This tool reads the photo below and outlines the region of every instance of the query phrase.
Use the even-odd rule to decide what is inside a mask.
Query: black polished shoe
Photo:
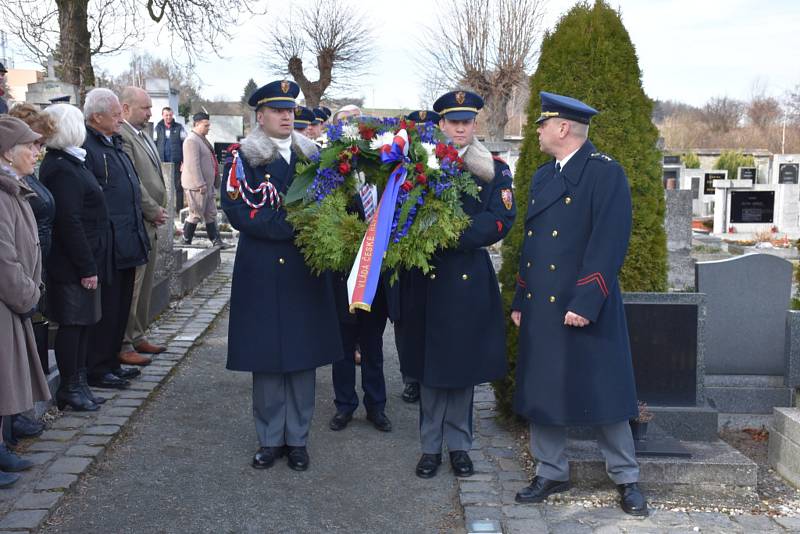
[[[474,475],[474,466],[467,452],[465,451],[450,451],[449,453],[451,466],[454,474],[459,477],[468,477]]]
[[[306,446],[287,446],[288,450],[288,466],[295,471],[304,471],[308,469],[310,461]]]
[[[442,454],[423,454],[417,464],[415,472],[418,477],[427,479],[434,477],[437,473],[439,465],[442,463]]]
[[[44,424],[23,414],[19,414],[12,416],[12,426],[13,436],[16,438],[30,438],[40,436],[44,430]]]
[[[646,500],[639,488],[637,483],[617,484],[618,491],[621,497],[621,506],[624,512],[630,515],[637,516],[648,516],[648,509]]]
[[[344,429],[352,419],[352,413],[338,412],[331,418],[329,424],[329,428],[334,431],[339,431]]]
[[[276,459],[280,458],[285,454],[285,447],[261,447],[255,454],[252,461],[252,467],[258,469],[266,469],[272,467]]]
[[[18,456],[13,452],[8,449],[4,443],[0,443],[0,471],[12,473],[24,471],[33,467],[34,463]]]
[[[119,378],[127,380],[137,377],[141,375],[141,370],[137,368],[129,367],[125,368],[121,367],[113,370],[112,369],[112,373]]]
[[[530,485],[517,492],[514,500],[519,503],[541,503],[550,495],[557,493],[565,492],[569,490],[571,486],[569,481],[556,481],[547,479],[539,476],[535,476]]]
[[[389,432],[392,430],[392,426],[391,422],[383,411],[379,412],[368,412],[366,418],[366,419],[372,423],[375,428],[383,432]]]
[[[110,372],[98,377],[88,377],[88,384],[93,387],[112,389],[125,389],[131,384],[128,380],[120,378],[115,374]]]
[[[7,473],[0,470],[0,488],[6,488],[10,487],[16,483],[21,477],[19,475],[12,473]]]
[[[402,400],[408,403],[414,403],[419,401],[420,393],[420,388],[419,383],[409,383],[405,385],[404,390],[402,394]]]

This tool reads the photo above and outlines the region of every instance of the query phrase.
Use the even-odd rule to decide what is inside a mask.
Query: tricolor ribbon
[[[273,184],[267,179],[258,185],[255,189],[251,188],[246,179],[242,162],[237,153],[234,157],[229,174],[226,188],[229,194],[238,191],[245,203],[252,208],[259,209],[269,201],[270,206],[277,209],[281,204],[281,199],[277,190]],[[244,192],[246,191],[253,195],[261,194],[261,201],[256,203],[251,201]]]
[[[407,175],[405,164],[408,160],[408,133],[403,129],[396,134],[391,145],[384,145],[380,150],[382,163],[398,163],[390,175],[374,215],[362,240],[357,257],[348,278],[349,309],[352,314],[358,309],[369,311],[376,292],[385,251],[388,247],[395,206],[399,190]]]

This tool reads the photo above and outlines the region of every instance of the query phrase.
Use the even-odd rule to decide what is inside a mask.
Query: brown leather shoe
[[[157,345],[152,344],[146,341],[144,341],[134,346],[134,347],[137,352],[142,353],[159,354],[166,351],[167,347],[163,346]]]
[[[119,360],[122,364],[131,365],[142,366],[146,366],[150,364],[152,360],[148,357],[140,354],[134,351],[129,351],[127,352],[121,352],[119,355]]]

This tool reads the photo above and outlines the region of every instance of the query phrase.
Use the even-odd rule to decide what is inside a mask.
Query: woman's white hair
[[[99,113],[105,113],[110,112],[113,105],[119,103],[119,99],[111,90],[104,88],[97,88],[87,92],[84,105],[84,115],[87,120],[91,119],[92,115]]]
[[[84,121],[84,114],[76,107],[69,104],[56,104],[46,108],[43,113],[52,117],[56,124],[56,132],[46,142],[47,147],[61,150],[71,147],[79,147],[83,144],[86,134],[86,127]]]

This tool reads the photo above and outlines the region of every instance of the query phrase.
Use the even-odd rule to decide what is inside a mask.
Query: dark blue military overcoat
[[[429,387],[444,388],[462,388],[498,379],[506,374],[505,322],[497,278],[486,247],[500,241],[509,231],[516,213],[513,197],[511,172],[504,162],[492,159],[490,153],[480,145],[480,162],[466,153],[465,160],[480,188],[478,200],[469,196],[462,199],[465,212],[472,218],[471,224],[463,233],[457,248],[440,252],[432,260],[433,271],[425,276],[419,269],[401,273],[399,284],[399,317],[395,324],[402,372]],[[476,166],[486,171],[482,177],[476,176]]]
[[[557,175],[553,161],[539,167],[532,180],[516,292],[512,308],[522,312],[514,403],[515,411],[537,425],[594,425],[614,423],[635,417],[638,412],[629,341],[618,276],[626,254],[631,230],[631,198],[627,179],[622,167],[587,141],[566,163],[561,173]],[[592,322],[583,328],[563,325],[566,311],[572,311]]]
[[[232,370],[265,373],[284,373],[310,369],[329,364],[343,357],[331,275],[315,276],[306,265],[302,253],[294,244],[294,230],[286,220],[285,208],[274,209],[267,204],[259,209],[247,205],[239,195],[222,190],[222,206],[232,226],[240,231],[233,273],[231,294],[227,368]],[[294,144],[289,165],[276,151],[274,144],[257,128],[242,144],[240,152],[247,181],[254,190],[267,177],[281,193],[285,193],[294,178],[299,148]],[[251,201],[258,202],[262,197],[247,193]],[[295,136],[295,143],[303,143],[303,139]]]

